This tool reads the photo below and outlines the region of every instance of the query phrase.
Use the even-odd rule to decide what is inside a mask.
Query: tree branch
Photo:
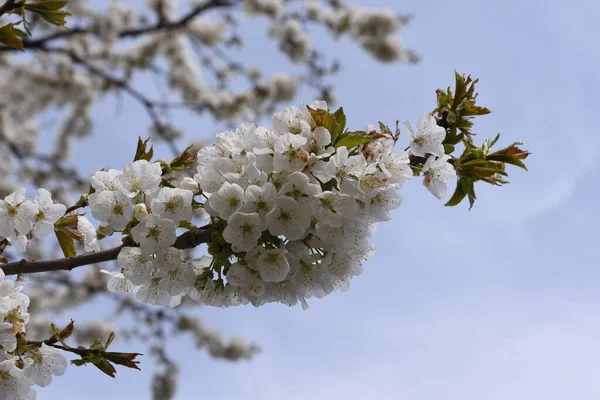
[[[115,260],[123,247],[136,245],[133,242],[129,241],[117,247],[103,251],[54,260],[34,261],[28,261],[24,259],[16,262],[0,265],[0,268],[4,271],[5,275],[13,275],[65,270],[70,271],[77,267]],[[179,249],[188,249],[196,247],[200,244],[204,243],[208,243],[212,234],[217,228],[211,225],[207,225],[196,230],[186,232],[179,236],[173,246]]]
[[[1,6],[0,7],[0,16],[22,6],[24,2],[13,0],[8,0]]]
[[[157,32],[162,30],[167,31],[183,28],[195,18],[205,12],[211,9],[232,6],[239,2],[239,0],[209,0],[204,3],[194,7],[186,14],[176,21],[171,21],[159,20],[156,24],[142,27],[125,30],[121,32],[116,36],[119,38],[131,38],[150,33]],[[85,28],[73,28],[73,29],[56,32],[41,38],[32,40],[23,40],[24,49],[41,49],[47,44],[52,41],[71,37],[84,34],[91,34],[95,32]],[[13,48],[2,46],[0,52],[5,51],[13,51]]]

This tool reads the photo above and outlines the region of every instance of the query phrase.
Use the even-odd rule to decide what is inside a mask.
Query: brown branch
[[[130,241],[111,249],[98,252],[86,254],[54,260],[34,261],[28,261],[24,259],[16,262],[0,265],[6,276],[7,275],[25,274],[54,271],[65,270],[70,271],[77,267],[115,260],[123,247],[135,245]],[[173,246],[179,249],[188,249],[196,247],[200,244],[204,243],[208,243],[213,232],[217,229],[211,225],[207,225],[196,230],[186,232],[179,236]]]
[[[210,9],[233,6],[240,0],[209,0],[204,3],[196,6],[178,20],[169,22],[164,20],[159,20],[156,24],[122,31],[116,36],[119,38],[134,38],[146,34],[161,31],[161,30],[168,31],[183,28],[195,18]],[[73,37],[78,35],[87,34],[93,34],[94,32],[88,29],[82,28],[73,28],[73,29],[56,32],[44,37],[33,40],[23,40],[24,49],[42,49],[47,44],[55,40]],[[14,49],[4,46],[0,48],[0,52],[5,51],[13,51]]]
[[[0,7],[0,16],[4,15],[3,14],[11,12],[11,11],[20,7],[23,6],[23,2],[14,0],[8,0],[1,6]]]

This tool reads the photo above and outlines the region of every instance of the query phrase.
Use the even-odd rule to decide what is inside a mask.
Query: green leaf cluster
[[[437,106],[433,113],[437,118],[438,124],[446,129],[446,136],[443,143],[446,153],[450,154],[454,152],[457,144],[463,144],[464,150],[460,157],[453,158],[452,162],[457,172],[458,180],[455,191],[445,206],[454,206],[460,204],[466,196],[472,209],[476,199],[475,182],[482,181],[497,186],[507,184],[506,164],[514,165],[527,170],[524,160],[529,156],[529,152],[520,148],[521,143],[514,143],[500,150],[492,151],[492,147],[497,143],[500,137],[499,133],[494,139],[486,139],[480,147],[476,145],[473,138],[475,134],[472,130],[474,118],[491,112],[488,108],[477,105],[475,87],[479,80],[455,73],[455,89],[437,90]]]
[[[108,338],[104,344],[99,340],[96,340],[89,349],[79,347],[76,349],[72,349],[76,354],[80,355],[81,359],[72,360],[71,363],[78,366],[89,364],[93,365],[107,375],[114,378],[116,374],[116,370],[114,364],[124,366],[130,368],[139,370],[138,364],[139,364],[135,357],[142,355],[138,353],[108,352],[107,350],[114,339],[115,335],[112,331]]]
[[[50,24],[57,26],[66,26],[66,17],[72,15],[62,9],[67,5],[68,0],[41,0],[28,2],[24,0],[18,6],[13,8],[8,11],[9,14],[18,15],[21,19],[17,22],[12,22],[0,27],[0,43],[4,45],[24,51],[24,46],[23,39],[31,35],[30,26],[26,18],[27,14],[26,12],[35,14]],[[22,29],[15,27],[22,24]]]

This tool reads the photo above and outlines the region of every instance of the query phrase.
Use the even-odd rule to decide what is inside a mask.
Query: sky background
[[[313,36],[323,50],[342,59],[344,67],[334,82],[351,127],[358,129],[380,120],[391,124],[397,119],[415,121],[435,106],[435,89],[453,84],[454,70],[480,78],[479,101],[494,112],[477,120],[475,130],[484,138],[502,132],[501,145],[521,140],[533,154],[528,160],[529,172],[511,169],[511,184],[501,188],[478,186],[478,201],[471,212],[465,204],[449,209],[425,190],[419,181],[408,182],[401,192],[406,198],[389,223],[380,224],[373,240],[378,253],[365,264],[364,273],[352,281],[352,290],[309,302],[308,311],[278,305],[198,310],[207,325],[218,327],[226,336],[238,335],[261,346],[263,351],[250,362],[233,363],[211,360],[204,351],[193,350],[190,339],[173,340],[170,349],[182,366],[176,399],[285,399],[530,400],[600,399],[600,270],[598,266],[599,137],[597,128],[600,52],[598,48],[600,4],[597,0],[543,0],[361,1],[352,3],[385,7],[415,16],[401,37],[423,57],[417,66],[377,64],[349,41],[334,42],[318,30]],[[137,134],[145,135],[146,117],[134,103],[127,100],[119,114],[112,98],[95,108],[95,138],[78,143],[76,159],[87,174],[105,165],[107,153],[114,168],[129,160]],[[91,368],[71,368],[47,388],[38,390],[38,399],[149,399],[151,366],[142,364],[142,372],[120,369],[114,381]],[[274,41],[251,40],[246,54],[268,71],[286,70],[289,66],[277,53]],[[218,130],[207,118],[180,120],[188,138],[211,139]],[[244,25],[245,33],[261,38],[263,24]],[[85,310],[87,316],[103,313],[102,303]],[[135,344],[118,343],[114,349],[136,351]],[[306,90],[297,100],[311,101],[313,94]]]

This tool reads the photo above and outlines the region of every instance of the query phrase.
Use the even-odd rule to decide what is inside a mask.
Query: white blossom
[[[101,248],[98,240],[96,228],[93,226],[89,220],[81,215],[78,215],[78,223],[77,227],[79,231],[83,234],[84,240],[84,248],[86,252],[95,252],[100,251]]]
[[[250,185],[245,191],[243,205],[240,210],[241,212],[258,213],[260,220],[260,230],[263,231],[267,228],[267,222],[266,218],[267,214],[275,208],[275,204],[277,192],[274,185],[269,181],[262,186]]]
[[[369,215],[373,221],[386,221],[391,219],[389,212],[393,209],[399,207],[402,201],[402,197],[397,192],[397,187],[393,186],[390,186],[378,189],[370,193],[367,197],[367,204]]]
[[[409,165],[410,161],[408,153],[402,150],[393,151],[389,148],[383,155],[378,164],[378,166],[382,172],[383,177],[391,183],[401,183],[408,179],[411,179],[413,175],[412,170]]]
[[[260,216],[256,213],[250,213],[235,212],[228,220],[227,226],[223,232],[223,237],[227,242],[232,244],[233,248],[239,251],[251,251],[256,245],[258,240],[262,234],[260,227]]]
[[[424,157],[428,153],[440,157],[444,155],[445,151],[442,143],[446,135],[446,132],[444,128],[437,125],[435,118],[427,114],[420,118],[417,124],[417,132],[414,131],[410,123],[406,120],[405,124],[410,133],[411,138],[410,149],[411,153],[415,155]]]
[[[226,275],[227,281],[230,285],[242,287],[246,286],[251,275],[249,268],[240,263],[234,263],[229,269]]]
[[[130,198],[120,191],[104,191],[92,193],[89,197],[89,204],[93,216],[100,221],[106,223],[116,230],[123,230],[133,217],[133,205]]]
[[[166,219],[162,219],[156,215],[150,214],[131,230],[131,235],[135,242],[139,244],[142,253],[146,256],[156,253],[174,244],[176,240],[176,225],[172,220]]]
[[[278,193],[279,196],[286,196],[293,199],[301,206],[309,206],[312,202],[313,197],[322,191],[321,186],[317,184],[311,183],[309,177],[305,174],[301,172],[295,172],[287,176],[286,182],[281,187]]]
[[[35,215],[38,213],[38,207],[31,201],[25,198],[25,189],[22,188],[12,193],[0,201],[0,235],[9,238],[15,236],[15,232],[22,234],[26,234],[33,228]]]
[[[184,177],[181,181],[179,185],[179,188],[191,191],[194,195],[200,193],[200,187],[198,183],[193,179],[189,177]]]
[[[177,296],[182,294],[192,287],[196,279],[196,276],[192,266],[189,261],[181,262],[177,268],[163,271],[159,283],[159,288],[165,291],[172,296]]]
[[[124,273],[117,272],[113,272],[105,270],[101,270],[101,272],[110,276],[110,277],[107,283],[107,289],[111,292],[119,293],[124,292],[135,293],[137,290],[137,286],[135,285],[122,274]]]
[[[36,214],[33,229],[33,235],[38,238],[43,237],[51,233],[54,228],[54,223],[66,213],[66,206],[59,204],[54,204],[51,198],[51,193],[41,187],[37,192],[35,202],[38,208],[38,213]]]
[[[423,183],[430,192],[440,199],[445,197],[447,189],[447,183],[456,177],[456,172],[452,164],[449,163],[450,155],[444,155],[439,158],[431,155],[426,161],[423,167],[424,178]]]
[[[32,382],[24,375],[23,371],[16,367],[14,360],[6,360],[1,362],[0,363],[0,400],[15,400],[23,398],[29,394],[32,385]]]
[[[354,198],[348,195],[337,192],[326,191],[315,195],[311,205],[312,211],[316,218],[334,227],[340,227],[344,220],[353,217],[358,210],[358,204]]]
[[[52,375],[56,376],[60,376],[64,374],[67,367],[67,360],[60,354],[58,349],[49,346],[44,343],[42,343],[41,347],[29,355],[26,360],[26,365],[23,371],[24,375],[30,379],[35,384],[39,386],[44,387],[50,384],[52,380]]]
[[[90,179],[90,183],[93,188],[98,192],[103,191],[114,191],[121,190],[122,188],[119,176],[122,175],[122,170],[110,169],[107,171],[98,171],[93,174]]]
[[[287,197],[278,197],[276,201],[276,208],[267,215],[267,221],[270,234],[277,236],[282,235],[291,240],[296,240],[303,237],[307,228],[310,224],[310,216],[305,208],[302,208],[294,199]]]
[[[287,251],[284,249],[271,249],[266,251],[258,258],[259,271],[261,279],[265,282],[281,282],[289,275],[290,267],[286,255]]]
[[[148,281],[153,271],[153,264],[151,259],[147,256],[143,254],[141,249],[137,247],[123,247],[119,253],[117,258],[117,262],[124,276],[135,285],[140,285]]]
[[[139,160],[126,165],[121,175],[117,178],[122,186],[122,190],[128,197],[132,198],[141,192],[147,194],[149,194],[158,189],[160,181],[161,181],[162,169],[159,163],[150,163],[145,160]]]
[[[155,266],[160,269],[164,271],[168,271],[173,270],[179,268],[183,260],[183,252],[175,247],[169,247],[164,250],[158,253],[154,262]]]
[[[302,148],[306,144],[307,140],[304,136],[287,133],[278,138],[275,144],[275,148],[273,166],[275,172],[287,171],[290,172],[299,171],[303,169],[307,164],[309,153]]]
[[[212,194],[209,199],[209,203],[212,209],[218,213],[219,217],[226,220],[243,205],[244,190],[238,185],[225,182],[221,188],[217,192]]]
[[[148,210],[147,206],[143,203],[139,203],[134,206],[133,213],[134,218],[139,221],[143,220],[148,214]]]
[[[165,187],[160,189],[155,198],[153,198],[151,204],[152,212],[162,218],[167,218],[172,220],[175,222],[190,220],[193,214],[192,207],[193,192],[183,189]]]

